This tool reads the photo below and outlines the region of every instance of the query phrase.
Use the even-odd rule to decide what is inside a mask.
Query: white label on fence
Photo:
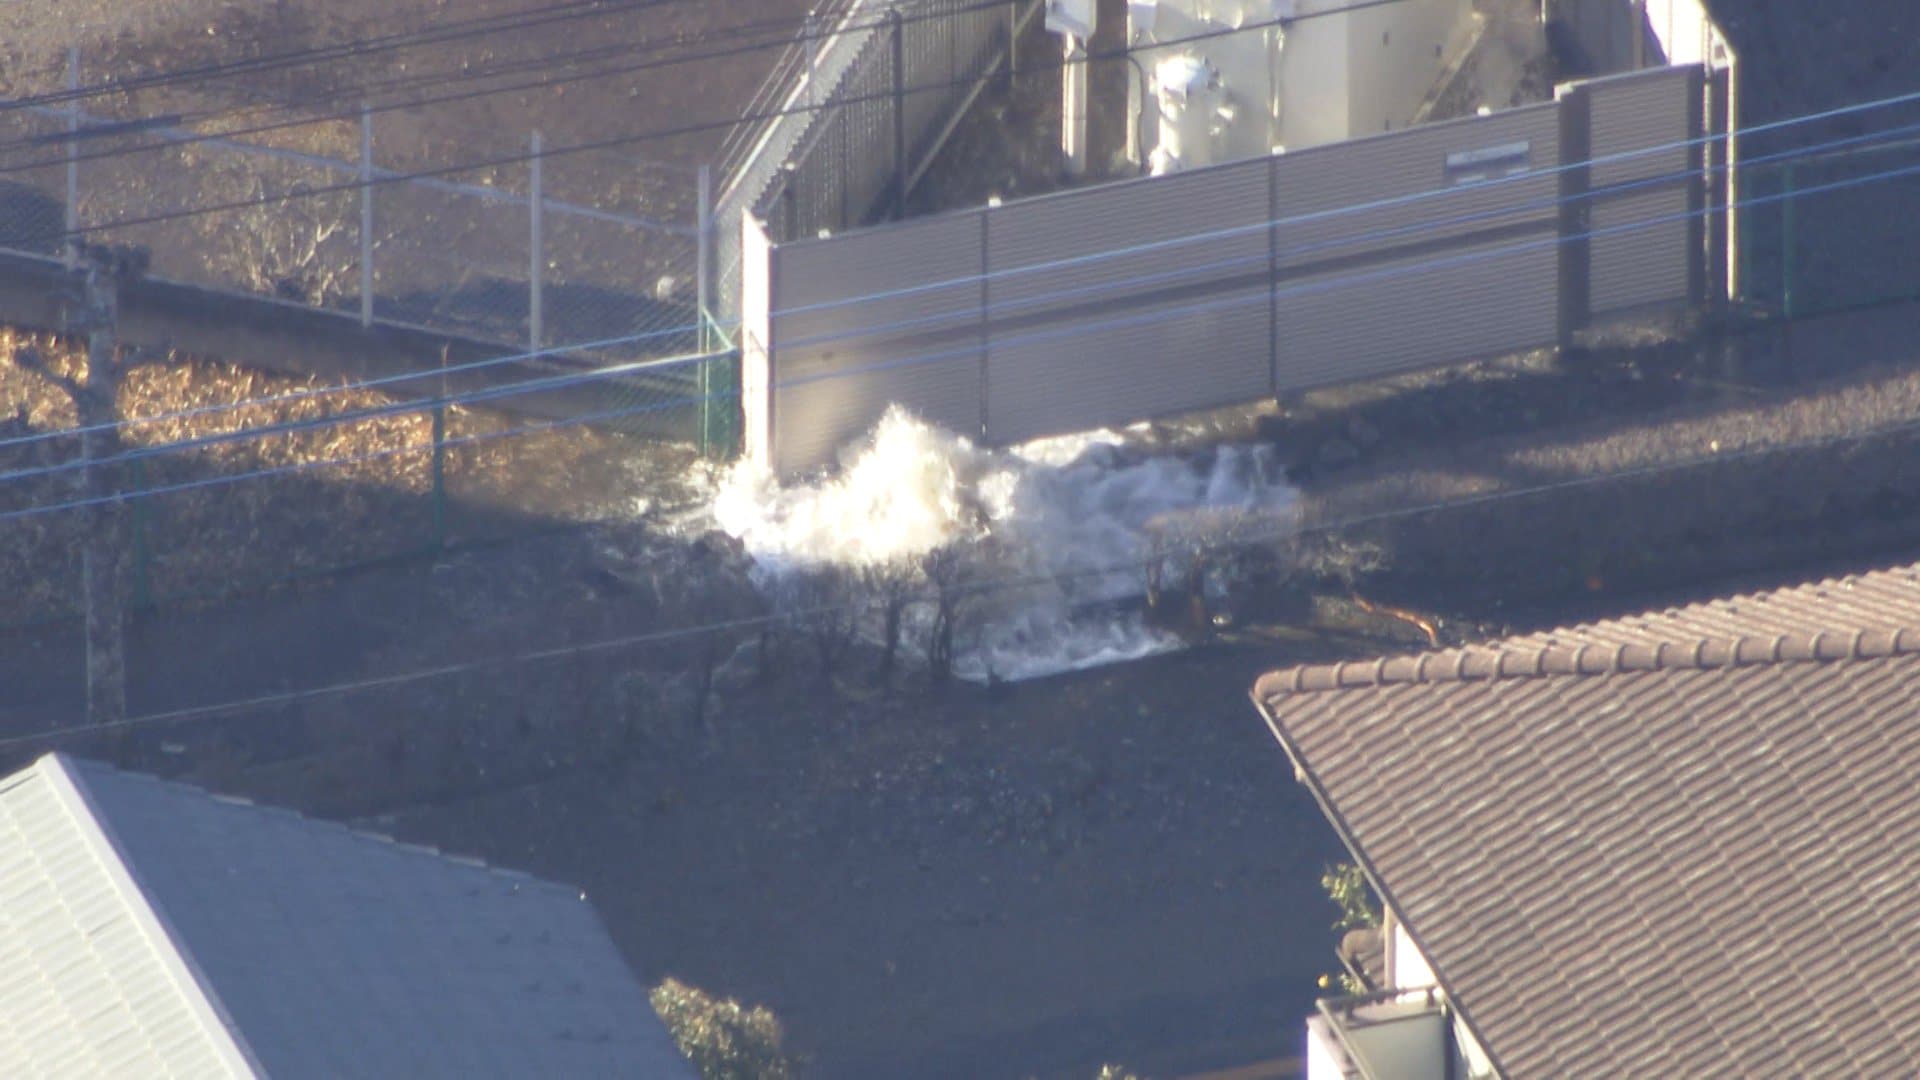
[[[1521,141],[1449,154],[1446,159],[1446,170],[1450,184],[1457,185],[1479,182],[1499,177],[1510,176],[1527,171],[1530,166],[1531,141]]]

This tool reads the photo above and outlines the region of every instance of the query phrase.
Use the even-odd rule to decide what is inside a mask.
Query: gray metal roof
[[[0,782],[0,1075],[543,1076],[691,1077],[691,1073],[595,913],[577,891],[272,809],[55,754]]]
[[[1914,1075],[1920,1048],[1920,818],[1920,574],[1911,566],[1440,653],[1282,671],[1260,679],[1253,696],[1302,776],[1399,915],[1489,1053],[1508,1077]]]

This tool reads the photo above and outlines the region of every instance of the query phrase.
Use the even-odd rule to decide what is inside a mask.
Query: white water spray
[[[726,474],[712,502],[716,524],[742,541],[766,577],[826,564],[859,567],[913,560],[948,543],[966,541],[974,579],[1002,583],[983,594],[974,640],[962,642],[954,670],[962,678],[1016,680],[1138,658],[1179,648],[1179,637],[1147,625],[1136,605],[1119,604],[1144,592],[1143,565],[1152,553],[1152,526],[1183,514],[1231,514],[1282,522],[1291,515],[1294,496],[1267,446],[1225,445],[1184,452],[1148,454],[1112,431],[1051,439],[1004,451],[985,450],[896,409],[888,411],[868,438],[844,452],[841,471],[819,482],[783,488],[744,464]]]

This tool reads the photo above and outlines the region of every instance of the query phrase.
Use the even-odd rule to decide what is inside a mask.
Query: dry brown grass
[[[433,424],[429,411],[411,410],[165,453],[121,466],[116,479],[124,491],[200,485],[128,501],[137,544],[135,585],[155,600],[203,600],[305,574],[420,550],[440,542],[433,507]],[[447,538],[522,524],[589,519],[621,510],[623,464],[636,448],[624,438],[576,427],[468,443],[447,449],[443,466],[450,506]],[[121,416],[139,418],[120,429],[125,449],[149,448],[394,406],[397,399],[370,390],[345,390],[288,399],[323,384],[191,358],[171,357],[129,370],[118,397]],[[11,600],[1,621],[16,623],[74,613],[79,543],[90,522],[87,513],[68,510],[0,520],[0,591]],[[59,339],[0,328],[0,437],[8,440],[65,432],[76,424],[73,404],[59,385],[15,361],[21,348],[37,348],[53,372],[76,377],[85,374],[85,351]],[[77,471],[0,482],[0,514],[76,500]],[[78,436],[58,435],[0,447],[0,473],[38,470],[79,459]],[[453,407],[446,421],[447,437],[511,432],[517,421]],[[267,469],[272,475],[202,484]]]

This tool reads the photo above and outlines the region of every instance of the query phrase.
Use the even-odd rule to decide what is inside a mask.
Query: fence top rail
[[[823,237],[803,237],[775,243],[774,247],[791,248],[830,243],[842,238],[919,223],[987,215],[1002,208],[1044,205],[1050,201],[1069,200],[1183,178],[1270,167],[1274,161],[1341,151],[1363,144],[1406,137],[1413,131],[1423,133],[1558,109],[1554,101],[1499,110],[1486,116],[1469,116],[1283,153],[1213,164],[1164,176],[1145,175],[1007,199],[999,203],[957,208],[895,222],[885,222],[842,230]],[[1476,184],[1465,184],[1420,192],[1378,204],[1367,204],[1302,215],[1298,221],[1353,213],[1406,201],[1433,198],[1501,183],[1535,179],[1565,170],[1561,167],[1547,167],[1499,177]],[[1628,151],[1595,161],[1620,159],[1684,147],[1690,143]],[[1191,240],[1215,239],[1241,230],[1224,230],[1194,236]],[[1271,227],[1275,222],[1263,222],[1258,228]]]
[[[80,129],[71,137],[82,140],[103,130],[123,129],[127,133],[149,135],[173,144],[193,144],[258,156],[338,173],[355,178],[363,176],[362,164],[298,151],[247,143],[168,126],[142,126],[131,129],[126,122],[101,120],[67,107],[27,106],[28,113],[62,119],[78,114]],[[450,180],[438,177],[421,177],[378,166],[363,170],[373,179],[389,182],[404,182],[410,186],[531,208],[532,197],[489,185]],[[691,237],[699,235],[697,226],[679,224],[542,197],[542,213],[573,216]],[[66,133],[55,133],[40,140],[49,144],[68,141]]]

